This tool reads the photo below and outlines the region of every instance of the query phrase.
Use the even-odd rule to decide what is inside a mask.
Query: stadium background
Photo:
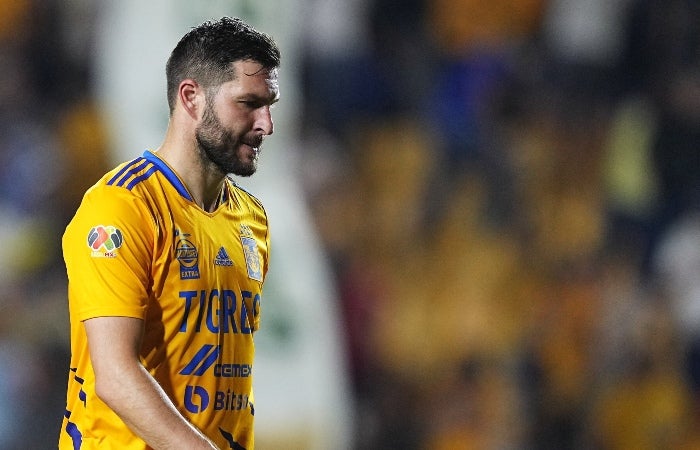
[[[54,448],[63,410],[68,355],[65,286],[59,239],[85,188],[112,165],[158,145],[166,122],[163,66],[173,42],[193,24],[223,15],[240,15],[279,40],[285,57],[275,136],[268,141],[258,176],[243,183],[262,198],[272,218],[274,252],[255,371],[260,449],[636,449],[699,448],[700,444],[700,218],[700,5],[690,0],[389,0],[172,1],[1,0],[0,9],[0,449]]]

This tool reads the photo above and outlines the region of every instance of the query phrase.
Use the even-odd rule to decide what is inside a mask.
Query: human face
[[[205,108],[200,122],[195,131],[195,135],[202,159],[213,166],[223,174],[233,174],[241,176],[249,176],[256,172],[259,155],[264,137],[273,133],[273,124],[270,108],[279,99],[279,90],[276,70],[264,70],[258,63],[251,61],[236,61],[234,65],[235,78],[222,84],[219,88],[207,91]]]

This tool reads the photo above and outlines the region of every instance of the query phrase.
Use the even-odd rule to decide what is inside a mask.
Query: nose
[[[265,135],[271,135],[274,130],[274,126],[272,118],[270,106],[267,105],[257,109],[256,114],[255,123],[254,127],[256,131],[261,131]]]

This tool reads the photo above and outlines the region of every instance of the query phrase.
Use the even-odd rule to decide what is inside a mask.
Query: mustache
[[[250,146],[254,148],[258,148],[261,147],[264,140],[265,135],[257,135],[249,139],[244,140],[243,143]]]

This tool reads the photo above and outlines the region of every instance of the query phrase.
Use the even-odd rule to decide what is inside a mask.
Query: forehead
[[[238,94],[252,94],[263,97],[271,97],[276,100],[279,95],[279,90],[278,73],[277,69],[264,69],[260,63],[249,60],[233,62],[234,78],[227,82],[223,83],[222,87],[234,91]]]

